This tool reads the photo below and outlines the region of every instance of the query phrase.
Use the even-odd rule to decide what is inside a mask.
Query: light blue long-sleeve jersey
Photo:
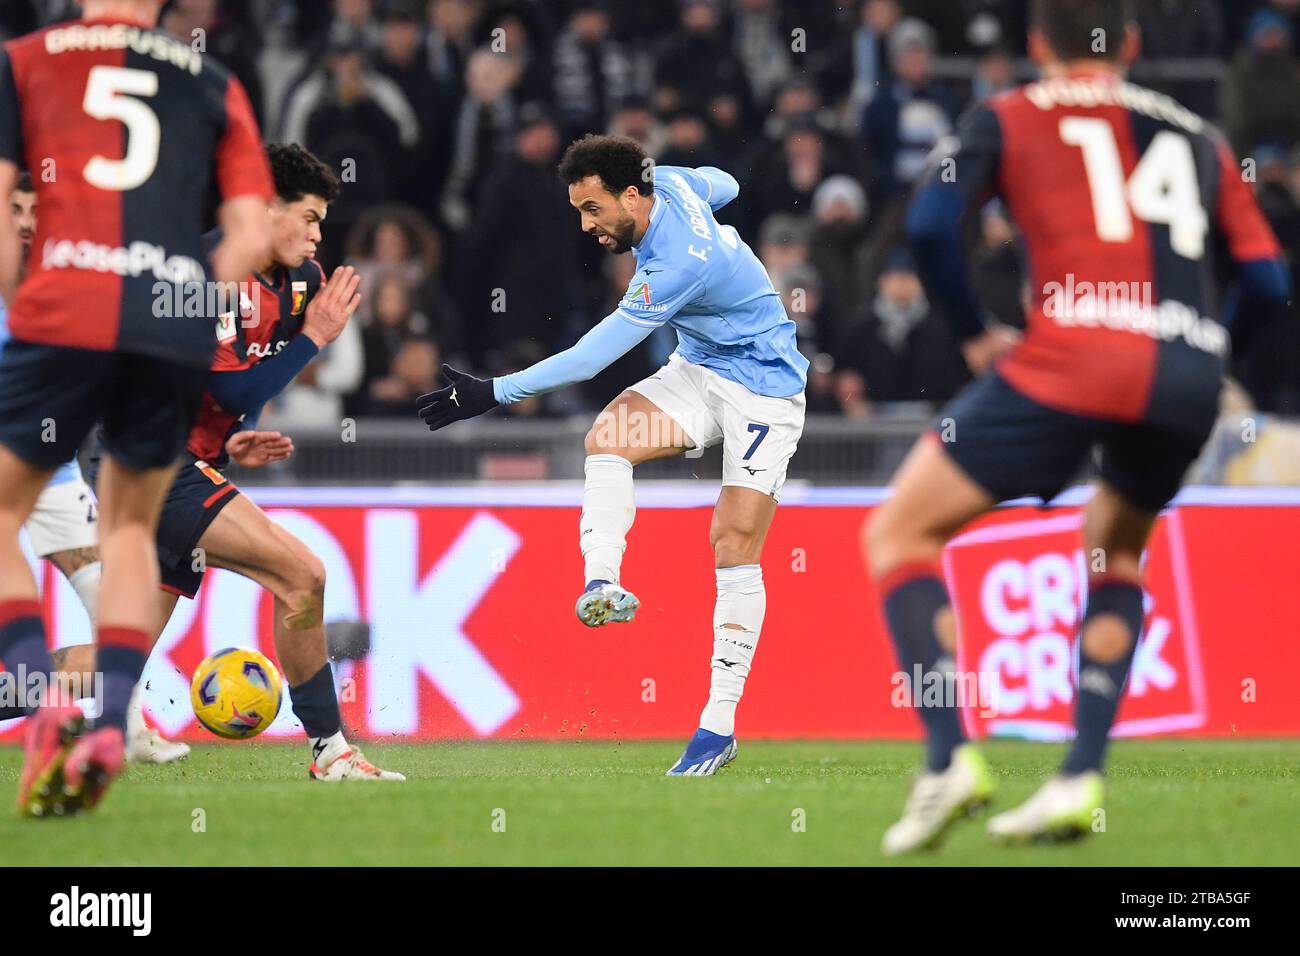
[[[638,268],[616,310],[591,329],[575,345],[524,370],[494,379],[494,394],[499,402],[510,403],[589,379],[646,338],[656,328],[668,323],[678,334],[677,353],[687,362],[706,367],[758,394],[785,398],[803,392],[809,363],[798,350],[794,323],[790,320],[762,264],[731,226],[719,224],[712,213],[739,195],[737,180],[720,169],[660,166],[655,169],[654,200],[646,233],[632,250]]]
[[[47,487],[81,478],[81,473],[78,462],[75,458],[69,462],[59,467],[52,475],[47,483]],[[0,300],[0,351],[10,338],[7,321],[7,309],[4,303]]]

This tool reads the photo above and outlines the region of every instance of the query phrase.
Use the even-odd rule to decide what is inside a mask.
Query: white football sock
[[[700,718],[700,728],[724,736],[733,734],[736,707],[741,697],[760,635],[765,610],[766,598],[761,568],[758,564],[716,570],[717,596],[714,619],[714,638],[710,695]],[[725,624],[738,624],[744,629],[728,628]]]
[[[633,467],[629,461],[617,455],[601,454],[588,456],[585,461],[585,476],[580,541],[585,567],[585,581],[602,580],[619,583],[622,557],[626,547],[626,536],[632,525],[635,514],[633,486]]]
[[[78,569],[68,576],[68,581],[83,604],[93,626],[96,622],[97,616],[97,601],[102,569],[101,562],[96,561]]]

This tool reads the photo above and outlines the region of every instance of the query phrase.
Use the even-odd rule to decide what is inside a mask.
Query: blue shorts
[[[1178,427],[1145,423],[1126,423],[1081,416],[1046,406],[1022,394],[992,370],[967,387],[940,412],[932,427],[942,446],[959,467],[997,501],[1032,496],[1048,502],[1084,471],[1095,451],[1098,474],[1131,504],[1147,512],[1158,512],[1175,496],[1190,465],[1195,461],[1214,427],[1215,417],[1207,413]]]
[[[172,465],[184,447],[205,386],[206,373],[191,367],[141,355],[29,343],[10,338],[0,353],[0,442],[33,467],[52,470],[72,459],[96,423],[101,423],[103,448],[119,463],[137,471]]]
[[[197,553],[199,540],[219,513],[240,494],[238,487],[214,467],[186,452],[163,504],[156,535],[156,548],[162,589],[191,599],[195,597],[204,578],[207,563],[205,557]],[[98,460],[92,458],[88,470],[88,480],[93,483],[97,480]]]

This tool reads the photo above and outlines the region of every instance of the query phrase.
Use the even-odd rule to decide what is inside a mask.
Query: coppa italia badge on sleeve
[[[307,281],[293,281],[291,286],[292,296],[292,305],[291,314],[296,316],[302,313],[305,306],[307,287]]]

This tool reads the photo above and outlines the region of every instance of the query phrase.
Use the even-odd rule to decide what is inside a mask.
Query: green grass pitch
[[[738,761],[713,778],[666,779],[662,774],[679,753],[680,742],[495,743],[370,746],[368,756],[409,776],[406,784],[324,785],[307,780],[305,746],[255,743],[201,746],[179,766],[130,768],[95,812],[77,819],[34,821],[19,819],[12,805],[20,764],[18,748],[0,748],[0,856],[11,865],[568,865],[765,865],[880,864],[880,835],[900,811],[920,747],[897,743],[742,741]],[[1299,863],[1296,786],[1300,771],[1300,740],[1224,741],[1161,740],[1117,742],[1111,756],[1105,830],[1072,845],[997,848],[983,835],[982,822],[959,824],[941,849],[906,859],[906,865],[1278,865]],[[1060,746],[1004,741],[984,747],[1000,783],[993,811],[1010,807],[1029,794],[1060,759]]]

